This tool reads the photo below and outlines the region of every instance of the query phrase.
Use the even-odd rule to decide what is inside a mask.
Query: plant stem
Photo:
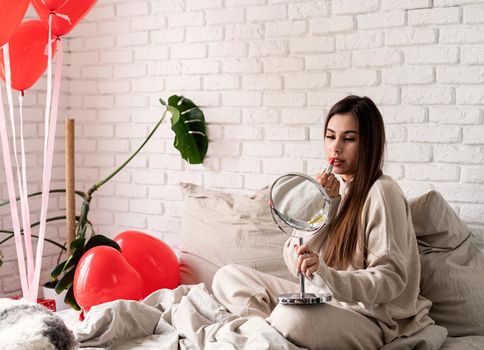
[[[104,179],[97,182],[87,191],[87,196],[81,206],[80,214],[75,236],[78,237],[85,237],[87,227],[86,223],[88,222],[87,219],[90,207],[90,203],[92,198],[92,194],[96,191],[103,185],[110,180],[120,172],[141,150],[151,138],[159,127],[163,121],[169,109],[166,109],[158,122],[150,133],[144,141],[132,155],[120,166],[113,172]]]
[[[161,118],[145,140],[133,154],[119,167],[112,173],[104,179],[98,182],[91,187],[87,193],[88,199],[85,200],[89,203],[91,199],[92,194],[121,171],[141,150],[150,139],[156,131],[163,121],[169,109],[166,109],[163,114]]]

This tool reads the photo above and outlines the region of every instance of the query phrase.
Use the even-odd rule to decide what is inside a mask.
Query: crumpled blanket
[[[155,292],[140,302],[119,300],[95,306],[87,313],[84,321],[80,322],[72,312],[60,313],[65,322],[73,331],[82,348],[94,349],[105,348],[112,350],[145,349],[187,350],[198,349],[216,350],[221,349],[261,349],[294,350],[301,349],[288,341],[261,317],[241,318],[230,313],[214,299],[203,284],[197,285],[182,285],[173,290],[164,289]]]

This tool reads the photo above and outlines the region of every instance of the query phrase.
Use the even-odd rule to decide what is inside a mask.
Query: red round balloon
[[[53,16],[52,23],[52,34],[56,36],[63,36],[72,30],[85,16],[92,8],[95,4],[97,0],[67,0],[64,5],[54,12],[60,16]],[[46,27],[48,27],[50,10],[44,5],[44,0],[31,0],[33,7]],[[70,21],[62,18],[64,16],[68,16]]]
[[[48,58],[46,51],[48,43],[48,32],[41,22],[37,20],[30,20],[21,23],[10,39],[9,43],[11,78],[11,86],[18,91],[25,91],[38,81],[47,68]],[[0,76],[5,82],[5,63],[4,65],[3,54],[0,59]],[[53,55],[54,55],[57,42],[53,41],[51,43]]]
[[[150,235],[141,232],[133,231],[126,231],[117,235],[114,239],[121,248],[122,254],[140,275],[143,281],[143,286],[142,297],[145,297],[155,291],[164,288],[172,289],[177,287],[180,283],[179,266],[177,256],[169,246],[159,239]]]
[[[88,250],[81,258],[75,271],[73,283],[73,288],[74,296],[77,302],[84,310],[88,311],[92,306],[119,299],[130,300],[141,300],[141,295],[143,282],[140,276],[136,271],[126,260],[119,251],[109,246],[98,246]]]
[[[58,9],[64,5],[67,1],[68,0],[39,0],[40,5],[41,5],[46,9],[49,11],[54,11]]]
[[[30,0],[0,0],[0,47],[4,45],[10,38],[24,17],[30,2]]]

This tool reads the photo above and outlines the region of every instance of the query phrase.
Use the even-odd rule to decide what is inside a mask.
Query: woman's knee
[[[225,265],[218,269],[213,278],[212,283],[212,292],[216,295],[218,291],[226,289],[228,284],[232,284],[234,279],[238,274],[239,269],[238,265],[233,264]]]
[[[372,320],[362,315],[355,312],[328,304],[322,304],[320,305],[278,305],[273,311],[267,320],[276,330],[289,340],[295,344],[310,349],[329,349],[333,350],[344,349],[377,349],[383,345],[383,336],[380,327]]]

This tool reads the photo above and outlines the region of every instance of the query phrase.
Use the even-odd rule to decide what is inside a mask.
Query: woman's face
[[[356,160],[358,152],[359,142],[358,126],[357,121],[351,114],[335,114],[329,120],[324,141],[328,161],[335,157],[333,172],[342,176],[345,181],[350,181],[356,171]]]

